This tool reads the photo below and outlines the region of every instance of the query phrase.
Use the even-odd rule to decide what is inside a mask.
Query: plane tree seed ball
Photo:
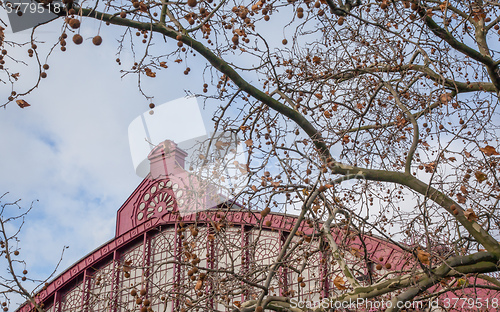
[[[262,217],[263,217],[267,216],[270,212],[270,208],[268,207],[267,207],[262,211],[260,213]]]
[[[70,27],[74,29],[78,29],[80,26],[80,21],[78,19],[74,18],[70,19],[68,23]]]
[[[195,0],[188,0],[187,3],[190,7],[196,7],[197,3],[197,1]]]
[[[73,37],[73,42],[78,45],[80,45],[83,41],[83,37],[79,34],[75,34]]]
[[[102,42],[102,37],[98,35],[92,38],[94,39],[92,41],[94,45],[99,46]]]

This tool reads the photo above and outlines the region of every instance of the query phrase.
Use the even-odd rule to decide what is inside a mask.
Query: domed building
[[[96,312],[126,311],[157,312],[192,311],[237,311],[253,304],[267,284],[269,292],[266,298],[280,298],[271,305],[276,310],[303,311],[296,309],[345,292],[348,286],[344,281],[338,261],[332,258],[331,247],[318,236],[318,230],[306,220],[297,225],[297,216],[275,213],[268,210],[251,210],[228,200],[221,202],[216,191],[208,187],[192,196],[186,188],[187,182],[194,183],[184,169],[184,160],[187,154],[172,142],[166,141],[164,145],[158,147],[150,153],[151,172],[117,211],[116,236],[70,267],[49,283],[36,296],[36,300],[46,311],[55,312],[91,311]],[[346,246],[341,251],[354,276],[362,286],[374,282],[375,276],[415,266],[414,256],[383,239],[372,236],[362,236],[353,231],[333,227],[331,232],[338,246]],[[498,298],[498,292],[489,293],[485,290],[460,290],[458,295],[447,291],[441,296],[477,297],[473,291],[478,291],[490,298]],[[34,311],[34,306],[28,303],[19,308],[18,312]],[[378,311],[383,309],[375,305],[364,309],[350,309],[349,311],[365,310]],[[428,310],[428,303],[413,310]],[[292,238],[289,234],[295,225],[298,229]],[[290,241],[293,247],[284,248]]]

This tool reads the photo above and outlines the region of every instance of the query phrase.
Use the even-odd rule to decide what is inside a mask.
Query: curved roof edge
[[[89,269],[108,259],[116,251],[135,241],[138,237],[163,225],[174,225],[180,221],[176,212],[166,214],[161,218],[150,219],[134,228],[112,239],[94,250],[53,279],[46,288],[35,295],[36,300],[40,303],[53,296],[55,292],[61,290]],[[294,226],[297,216],[292,216],[280,213],[270,213],[263,218],[257,211],[239,210],[227,210],[211,209],[183,217],[181,222],[188,223],[209,224],[213,222],[223,220],[233,226],[261,226],[265,229],[289,232]],[[408,263],[407,253],[397,246],[375,236],[364,236],[365,245],[371,245],[370,256],[376,263],[378,258],[383,257],[385,262],[390,262],[399,266]],[[306,235],[311,235],[314,231],[304,220],[298,229]],[[334,227],[332,231],[339,243],[344,237],[344,231]],[[354,237],[348,237],[347,245],[355,245],[360,242],[358,235]],[[31,311],[33,307],[31,304],[24,304],[16,311],[25,312]]]

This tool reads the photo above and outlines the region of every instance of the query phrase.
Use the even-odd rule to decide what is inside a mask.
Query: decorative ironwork
[[[270,213],[263,221],[248,211],[227,210],[223,212],[216,210],[200,212],[183,218],[173,209],[170,214],[163,214],[176,204],[170,204],[178,187],[168,181],[157,181],[141,187],[141,191],[136,194],[134,212],[131,219],[136,225],[95,251],[55,279],[38,298],[54,312],[92,311],[101,312],[141,311],[172,312],[188,308],[193,311],[230,311],[245,301],[256,298],[261,290],[255,285],[261,285],[268,277],[296,219],[292,217]],[[271,279],[269,295],[279,295],[302,300],[320,300],[328,296],[337,295],[345,291],[334,282],[342,273],[329,248],[305,222],[290,242],[294,252],[281,259],[278,272]],[[343,247],[341,254],[360,282],[366,285],[373,271],[373,262],[384,264],[384,269],[375,272],[379,274],[391,273],[386,264],[391,264],[399,269],[409,268],[413,265],[407,253],[381,239],[369,236],[362,237],[337,229],[332,232],[338,245]],[[18,312],[28,312],[33,308],[26,304]],[[499,297],[499,292],[491,292],[490,298]],[[149,207],[155,208],[153,215],[147,215]],[[144,213],[143,218],[139,218],[140,212]]]
[[[181,206],[183,202],[181,198],[183,194],[183,191],[178,189],[179,188],[178,184],[169,180],[167,181],[161,181],[156,183],[149,188],[142,197],[142,199],[135,214],[138,221],[143,221],[152,218],[156,213],[160,214],[173,211],[177,200]]]

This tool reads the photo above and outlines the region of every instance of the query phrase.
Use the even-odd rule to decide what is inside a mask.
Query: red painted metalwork
[[[215,241],[207,239],[212,230],[211,222],[219,222],[223,219],[234,229],[238,229],[244,259],[241,263],[243,269],[249,270],[252,257],[248,248],[252,229],[262,227],[266,229],[266,233],[278,233],[278,247],[280,251],[284,240],[297,220],[295,216],[270,212],[263,220],[260,214],[253,211],[241,209],[233,210],[225,210],[221,216],[218,209],[209,209],[186,216],[180,221],[176,203],[172,209],[157,210],[149,217],[138,218],[138,210],[141,204],[158,194],[173,193],[172,188],[165,187],[171,178],[156,173],[161,179],[146,178],[118,210],[116,236],[83,258],[58,276],[43,290],[38,293],[36,299],[47,307],[53,307],[53,312],[59,312],[66,303],[67,296],[70,291],[78,293],[79,289],[73,287],[83,287],[78,297],[82,306],[89,300],[87,290],[94,286],[95,270],[111,263],[112,276],[109,295],[115,300],[109,312],[117,311],[119,302],[124,295],[119,293],[123,272],[119,269],[124,260],[123,255],[140,241],[142,245],[142,266],[147,267],[151,266],[152,252],[151,234],[168,229],[173,229],[175,234],[173,245],[174,258],[180,262],[182,255],[183,234],[179,231],[179,221],[189,225],[195,224],[199,227],[207,227],[206,251],[207,255],[207,267],[215,269],[221,260],[217,258]],[[394,269],[402,269],[413,262],[413,257],[397,246],[377,237],[364,235],[362,242],[359,236],[351,236],[338,228],[332,230],[337,243],[361,250],[366,249],[366,253],[373,263],[379,263],[379,258],[383,258],[383,263],[391,263]],[[333,278],[328,264],[329,256],[324,254],[319,260],[321,296],[328,296]],[[292,279],[293,272],[284,267],[278,274],[277,280],[280,295],[290,294],[296,288],[300,292],[297,281]],[[169,158],[160,150],[154,150],[152,158],[164,173],[166,162],[180,162],[176,155]],[[182,291],[181,286],[183,276],[182,267],[178,263],[173,265],[173,291]],[[314,231],[304,220],[298,229],[307,235],[313,235]],[[31,312],[33,308],[29,303],[19,308],[17,312]],[[250,293],[242,293],[241,300],[248,300]],[[177,298],[170,311],[175,311],[175,306],[181,305]],[[177,174],[182,174],[182,168],[175,167]],[[311,275],[310,284],[314,281],[314,275]],[[171,144],[170,149],[176,151],[175,146]],[[81,286],[76,282],[83,279]],[[305,291],[302,296],[306,296]]]
[[[146,233],[154,230],[160,226],[170,225],[176,229],[179,221],[175,213],[167,213],[160,218],[148,220],[114,238],[97,249],[65,271],[49,284],[47,288],[39,293],[37,298],[47,306],[52,304],[56,305],[60,293],[73,281],[80,276],[84,277],[86,271],[98,266],[103,261],[108,258],[110,254],[116,255],[121,249],[125,249],[139,237],[145,237]],[[409,262],[410,256],[402,250],[377,237],[364,237],[371,258],[375,261],[380,257],[384,258],[384,263],[392,263],[397,270]],[[248,213],[243,211],[228,211],[225,218],[235,226],[242,228],[249,225],[255,226],[260,224],[259,215],[252,214],[250,218]],[[272,224],[269,229],[288,233],[292,223],[295,218],[287,215],[270,213],[265,219],[272,219]],[[196,218],[198,224],[209,224],[214,220],[221,220],[217,216],[217,211],[207,211],[199,212]],[[156,182],[146,179],[126,203],[131,203],[142,191]],[[177,286],[181,279],[180,268],[177,264],[175,273]],[[176,239],[177,252],[182,249],[182,241],[177,234]],[[187,224],[195,223],[195,216],[191,216],[182,220]],[[22,312],[28,312],[33,308],[29,305],[25,305],[17,311]],[[350,241],[350,246],[360,246],[359,238]],[[150,249],[144,246],[144,257],[149,257]],[[303,230],[306,234],[312,234],[312,230],[304,225]],[[342,235],[337,231],[337,242],[341,243]],[[114,279],[119,284],[119,276]],[[51,297],[54,302],[47,302]],[[246,235],[243,229],[242,236]],[[178,252],[175,257],[180,257]],[[327,279],[325,275],[321,277]]]
[[[177,222],[175,228],[176,229],[175,233],[179,235],[175,235],[175,260],[179,260],[182,255],[182,240],[181,235],[178,231],[179,227]],[[181,291],[180,287],[181,277],[181,268],[180,264],[176,263],[174,266],[174,287],[173,285],[174,291],[179,292]],[[172,305],[172,312],[176,311],[175,310],[175,306],[179,306],[180,304],[180,299],[176,299],[176,301],[175,305]]]

